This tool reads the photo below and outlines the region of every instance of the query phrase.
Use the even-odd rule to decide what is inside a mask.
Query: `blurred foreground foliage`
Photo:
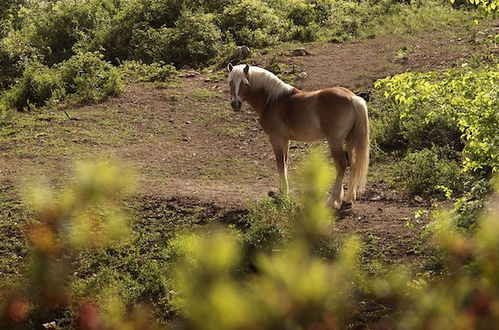
[[[286,220],[270,214],[276,226],[288,227],[287,233],[278,245],[255,250],[251,257],[246,252],[245,234],[235,228],[213,228],[194,234],[181,234],[171,241],[168,254],[172,260],[170,269],[160,269],[148,276],[169,276],[169,305],[176,317],[161,325],[154,315],[161,311],[126,305],[119,299],[118,287],[111,287],[95,296],[79,297],[72,295],[69,282],[73,258],[79,250],[98,251],[112,246],[117,249],[128,240],[130,229],[126,215],[119,208],[120,203],[133,186],[130,173],[119,164],[108,162],[80,165],[76,172],[74,184],[57,191],[38,185],[28,190],[26,197],[35,217],[25,232],[31,248],[31,267],[22,285],[2,291],[2,326],[10,328],[33,328],[52,323],[54,327],[92,329],[145,329],[161,327],[181,329],[332,329],[384,325],[404,329],[492,329],[499,319],[499,198],[495,195],[479,222],[477,230],[471,234],[460,231],[447,211],[436,215],[432,228],[436,248],[442,253],[445,271],[435,278],[427,274],[413,274],[405,267],[393,266],[374,274],[365,272],[359,261],[363,243],[356,237],[340,239],[334,229],[334,218],[326,202],[327,187],[331,184],[332,171],[322,153],[314,151],[302,169],[303,184],[301,203],[295,206],[284,200],[285,208],[294,218]],[[366,306],[384,306],[383,320],[361,321]],[[327,258],[319,253],[324,241],[340,242],[338,250]],[[252,267],[248,268],[247,257],[251,259]]]

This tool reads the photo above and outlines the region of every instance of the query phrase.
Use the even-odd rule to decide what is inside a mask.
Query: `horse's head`
[[[248,74],[250,68],[248,64],[243,64],[235,66],[229,63],[227,68],[229,72],[228,78],[228,82],[231,90],[231,105],[234,111],[240,111],[242,104],[247,98],[248,93],[249,89],[249,83]]]

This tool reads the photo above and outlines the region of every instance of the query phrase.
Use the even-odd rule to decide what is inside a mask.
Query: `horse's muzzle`
[[[233,100],[232,102],[231,100],[231,105],[233,110],[235,111],[239,111],[241,109],[242,103],[241,101],[237,100]]]

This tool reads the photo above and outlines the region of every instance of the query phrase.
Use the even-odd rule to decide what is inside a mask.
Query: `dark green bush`
[[[145,27],[143,29],[139,29],[134,32],[131,42],[132,45],[130,53],[130,58],[134,60],[150,64],[156,62],[169,62],[174,59],[171,52],[170,44],[174,33],[174,29],[165,27],[156,29]]]
[[[60,74],[57,70],[50,69],[38,62],[33,62],[26,67],[18,83],[2,95],[2,101],[7,108],[15,108],[24,111],[34,107],[43,106],[52,100],[61,100],[65,98],[65,93],[64,83]]]
[[[119,10],[110,20],[110,22],[101,30],[96,32],[96,39],[93,46],[94,49],[103,48],[103,52],[106,58],[114,63],[118,63],[120,60],[135,59],[139,59],[150,64],[154,50],[147,48],[153,46],[154,48],[166,46],[162,43],[163,37],[158,40],[159,44],[156,47],[153,42],[155,37],[165,28],[173,28],[185,5],[185,1],[163,0],[133,0],[120,3]],[[139,56],[147,55],[143,58]]]
[[[95,32],[99,30],[109,19],[114,11],[114,1],[110,0],[101,1],[99,0],[87,0],[83,1],[66,1],[50,2],[46,1],[34,2],[30,2],[23,24],[23,33],[28,36],[30,43],[42,53],[45,57],[46,62],[50,65],[57,63],[70,58],[74,53],[74,46],[83,39],[92,38]]]
[[[72,94],[76,94],[81,101],[90,102],[97,101],[111,95],[116,95],[122,92],[123,87],[120,70],[109,63],[103,60],[103,55],[97,52],[83,52],[75,55],[66,61],[60,64],[57,69],[60,71],[67,93]]]
[[[25,110],[29,108],[43,106],[52,101],[62,101],[69,95],[75,95],[79,101],[88,102],[94,102],[111,95],[119,94],[123,89],[121,74],[119,69],[104,61],[101,54],[94,52],[90,53],[79,53],[58,65],[50,68],[36,61],[30,63],[24,71],[18,83],[4,93],[1,98],[4,108],[15,108],[19,110]]]
[[[449,157],[452,151],[437,147],[433,147],[430,149],[423,149],[419,151],[411,152],[407,155],[397,167],[396,173],[402,185],[412,194],[444,195],[448,192],[461,193],[464,189],[464,184],[466,176],[462,173],[462,169],[459,162]]]
[[[170,81],[174,79],[178,72],[172,65],[161,63],[153,63],[149,65],[136,61],[126,61],[120,65],[120,70],[125,78],[133,80],[144,82],[166,82]]]
[[[313,1],[300,1],[288,3],[285,9],[287,12],[287,17],[290,21],[290,38],[294,40],[305,41],[303,42],[312,41],[318,39],[321,28],[331,16],[334,6],[333,1],[321,0],[317,0]]]
[[[185,11],[181,15],[176,22],[175,27],[172,31],[172,36],[168,43],[168,53],[171,58],[169,62],[175,63],[178,66],[188,65],[198,67],[204,64],[208,63],[222,52],[222,43],[220,30],[214,23],[215,17],[211,14],[193,13]]]
[[[23,54],[16,51],[16,49],[8,45],[8,41],[5,39],[1,39],[0,42],[0,92],[6,89],[14,83],[22,74],[24,67]]]
[[[293,222],[297,215],[298,207],[297,203],[289,197],[285,196],[276,199],[270,198],[263,199],[260,203],[250,206],[247,218],[249,228],[244,232],[243,240],[247,253],[251,254],[258,250],[264,250],[269,251],[285,241],[291,234],[290,229]]]
[[[483,178],[466,182],[466,194],[455,201],[454,206],[456,213],[456,225],[462,228],[473,229],[477,226],[477,220],[483,211],[488,198],[492,192],[493,188],[490,180]]]
[[[233,37],[236,43],[250,46],[261,47],[268,46],[274,44],[283,38],[286,32],[287,23],[280,18],[275,10],[266,5],[263,1],[257,0],[242,0],[226,7],[221,18],[220,28],[224,31],[228,31]]]

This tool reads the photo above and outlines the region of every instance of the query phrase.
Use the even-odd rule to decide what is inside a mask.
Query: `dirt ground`
[[[54,183],[69,178],[72,161],[92,157],[118,157],[134,167],[139,175],[139,197],[143,199],[187,200],[192,204],[210,204],[230,212],[245,208],[247,204],[258,200],[274,189],[277,181],[271,148],[252,110],[246,105],[240,113],[234,113],[230,108],[226,83],[222,80],[210,79],[206,73],[181,76],[174,85],[160,88],[135,84],[127,86],[125,93],[96,105],[72,106],[37,116],[20,114],[20,124],[4,134],[0,148],[0,183],[3,187],[20,185],[27,177],[45,175],[55,178]],[[311,55],[304,57],[270,53],[254,60],[263,64],[272,56],[279,56],[282,61],[295,64],[307,72],[308,78],[297,81],[297,87],[308,90],[340,85],[356,90],[369,90],[376,79],[406,71],[424,71],[449,67],[468,57],[475,46],[466,31],[447,31],[404,36],[386,36],[364,41],[339,44],[304,45]],[[409,226],[416,211],[429,206],[429,201],[417,202],[412,198],[401,195],[379,182],[370,180],[367,191],[356,203],[353,211],[337,222],[338,231],[345,233],[359,233],[378,247],[373,253],[382,253],[391,261],[411,260],[417,253],[421,225]],[[294,170],[305,153],[304,144],[292,144],[290,180],[291,188],[295,187]],[[400,56],[401,49],[410,49],[404,53]]]

